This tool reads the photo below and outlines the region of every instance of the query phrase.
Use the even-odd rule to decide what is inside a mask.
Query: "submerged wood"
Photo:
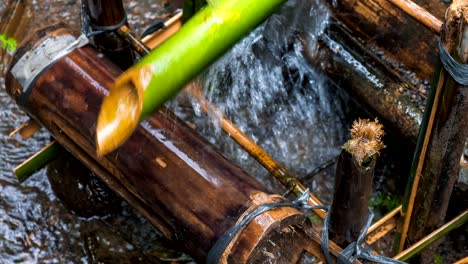
[[[458,83],[443,68],[437,73],[437,78],[428,100],[417,148],[414,159],[403,205],[403,211],[405,219],[400,232],[402,237],[398,237],[399,251],[403,250],[405,243],[410,245],[416,242],[427,234],[443,224],[448,205],[453,187],[458,178],[460,166],[460,158],[463,154],[465,141],[468,137],[468,88]],[[468,6],[461,1],[454,1],[452,5],[447,12],[447,20],[442,31],[441,38],[444,47],[458,62],[466,65],[468,61]]]
[[[207,142],[165,108],[161,108],[138,127],[130,139],[114,152],[104,156],[97,155],[95,151],[95,128],[100,105],[121,70],[88,45],[75,50],[49,67],[34,83],[23,107],[33,117],[48,129],[60,143],[94,171],[112,189],[118,193],[167,236],[182,245],[184,250],[201,263],[205,261],[206,255],[218,238],[251,210],[264,203],[284,201],[281,196],[265,194],[263,186],[221,155]],[[242,262],[253,263],[259,259],[278,258],[283,263],[292,263],[300,258],[305,250],[320,251],[318,235],[313,232],[306,216],[292,207],[282,207],[264,213],[255,218],[235,239],[222,256],[224,263],[234,260]],[[33,49],[48,37],[70,34],[59,26],[53,26],[37,32],[32,39],[19,49],[13,64],[27,51]],[[24,95],[22,87],[18,84],[10,72],[6,80],[9,94],[22,104],[20,98]],[[268,246],[273,254],[263,254],[262,247]],[[333,254],[337,254],[339,248],[331,242]],[[289,239],[298,240],[293,247]]]
[[[368,120],[358,120],[353,123],[353,128],[351,129],[352,137],[345,145],[337,161],[333,200],[330,212],[330,238],[343,248],[356,241],[367,220],[369,213],[368,207],[370,196],[372,192],[372,181],[377,157],[380,151],[384,146],[381,140],[383,134],[382,125],[378,121],[372,122]]]

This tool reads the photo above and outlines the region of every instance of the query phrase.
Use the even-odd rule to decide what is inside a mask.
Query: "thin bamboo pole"
[[[406,261],[421,251],[432,243],[441,238],[453,230],[465,224],[468,220],[468,210],[465,210],[464,212],[436,230],[431,233],[427,236],[419,241],[415,244],[400,253],[393,258],[397,260]]]
[[[401,213],[402,206],[401,205],[396,208],[380,219],[372,225],[371,226],[368,230],[368,233],[371,233],[378,229],[381,226],[396,216],[399,216]]]
[[[222,129],[253,157],[289,190],[299,196],[304,194],[307,189],[305,186],[292,176],[285,168],[281,166],[259,146],[251,139],[246,135],[233,123],[228,119],[214,106],[205,99],[200,88],[197,84],[192,82],[187,91],[199,101],[202,111],[207,114],[214,113],[220,118]],[[308,203],[311,205],[323,205],[323,203],[316,197],[312,194],[309,194],[309,198]],[[325,211],[321,209],[315,209],[314,212],[323,219],[325,218]]]
[[[51,161],[57,157],[57,155],[62,148],[60,144],[53,140],[52,142],[36,153],[21,164],[19,165],[13,170],[19,181],[21,183],[28,179],[32,175],[39,170],[45,166]]]
[[[36,121],[33,119],[29,119],[29,120],[22,124],[14,130],[10,132],[9,137],[12,137],[18,134],[20,135],[23,140],[25,140],[29,138],[41,129],[42,126]]]
[[[256,1],[252,0],[220,0],[212,2],[194,16],[175,34],[159,46],[137,64],[120,76],[104,101],[99,116],[96,131],[97,152],[103,155],[110,152],[125,142],[137,126],[138,122],[152,112],[175,94],[187,83],[226,51],[244,35],[259,24],[278,8],[285,0]]]
[[[165,28],[157,31],[150,35],[144,37],[142,40],[146,45],[152,49],[159,45],[160,44],[178,31],[182,26],[182,19],[183,13],[179,12],[164,22]]]
[[[419,22],[433,31],[438,34],[440,34],[441,26],[444,23],[429,12],[420,6],[409,0],[387,0],[391,3]]]

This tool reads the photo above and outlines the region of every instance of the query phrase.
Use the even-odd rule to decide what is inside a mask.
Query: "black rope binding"
[[[455,81],[460,84],[466,86],[468,85],[468,64],[463,64],[456,61],[447,51],[443,45],[441,41],[440,40],[438,44],[439,46],[440,58],[444,67],[446,70]]]
[[[300,210],[304,209],[308,210],[317,209],[321,209],[329,211],[329,206],[311,206],[308,204],[309,194],[309,188],[298,199],[292,202],[272,203],[261,205],[251,212],[240,221],[221,236],[208,253],[206,263],[209,264],[217,264],[225,250],[235,236],[257,216],[272,209],[283,207],[292,207]],[[373,219],[372,211],[365,226],[362,230],[357,241],[352,243],[341,252],[338,257],[338,264],[352,264],[357,259],[362,259],[384,264],[404,264],[406,263],[379,255],[371,254],[372,248],[367,245],[363,246],[360,246],[365,243],[365,237]],[[329,244],[328,232],[329,214],[327,213],[324,220],[321,239],[321,247],[326,259],[326,263],[333,263],[328,244]]]
[[[90,38],[100,34],[111,32],[115,31],[121,27],[127,24],[127,18],[126,16],[118,23],[114,25],[110,26],[98,26],[91,23],[87,12],[86,11],[84,4],[82,4],[81,11],[81,30],[86,36],[86,37]]]
[[[223,234],[209,251],[207,257],[206,264],[217,264],[227,247],[235,236],[239,232],[254,219],[254,218],[263,213],[276,208],[285,207],[293,207],[297,209],[321,209],[328,210],[328,206],[310,206],[307,202],[309,198],[309,192],[308,189],[305,193],[296,200],[292,202],[272,203],[262,205],[258,207],[242,219],[239,223],[235,225]]]

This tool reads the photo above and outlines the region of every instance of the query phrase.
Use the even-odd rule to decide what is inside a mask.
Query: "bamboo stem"
[[[258,145],[246,135],[233,123],[222,114],[216,107],[211,104],[203,97],[201,89],[196,83],[191,83],[187,91],[199,101],[202,110],[205,114],[214,113],[220,118],[222,129],[265,168],[289,190],[299,196],[303,194],[306,190],[306,187],[291,175],[286,169],[282,167]],[[308,201],[309,205],[323,205],[323,203],[316,197],[313,194],[309,194],[309,199]],[[325,211],[321,209],[315,209],[314,212],[323,219],[325,218]]]
[[[115,63],[120,66],[121,69],[125,70],[134,64],[135,59],[135,55],[127,43],[120,38],[118,36],[115,31],[120,24],[126,24],[126,14],[122,0],[83,0],[85,15],[89,18],[90,26],[90,30],[94,32],[101,32],[92,37],[93,42],[97,48],[105,54]],[[89,30],[86,27],[85,30]]]
[[[18,166],[13,170],[18,179],[20,183],[24,182],[26,180],[36,172],[45,166],[51,161],[57,157],[57,153],[62,149],[61,145],[54,140],[49,144]]]
[[[369,245],[371,245],[386,235],[391,231],[394,230],[397,225],[397,221],[393,218],[392,218],[388,220],[390,221],[385,222],[383,225],[382,224],[378,230],[370,234],[371,233],[368,233],[366,239],[366,243]]]
[[[182,26],[182,19],[183,13],[179,12],[164,22],[165,28],[157,31],[152,34],[147,36],[142,39],[146,46],[152,49],[153,49],[178,31]]]
[[[400,253],[393,258],[401,261],[406,261],[421,251],[432,243],[444,236],[453,230],[465,224],[468,220],[468,210],[465,211],[441,227],[434,231],[424,238],[419,241],[415,244]]]
[[[387,0],[391,3],[419,22],[433,31],[438,34],[440,34],[441,26],[444,23],[429,12],[420,6],[409,0]]]
[[[370,227],[368,230],[368,233],[371,233],[378,229],[381,226],[387,222],[392,219],[399,214],[401,214],[402,205],[401,207],[401,205],[399,206],[387,214],[372,225]]]
[[[24,140],[28,139],[29,138],[41,129],[41,125],[36,121],[33,119],[29,119],[29,120],[22,124],[17,128],[9,134],[9,137],[12,137],[16,135],[16,134],[20,134],[21,138]]]
[[[418,145],[415,155],[415,157],[419,156],[415,173],[412,173],[408,180],[409,186],[411,186],[409,198],[403,202],[402,213],[404,219],[403,226],[401,232],[401,238],[397,238],[397,242],[399,243],[398,252],[401,252],[404,248],[410,223],[412,217],[414,205],[424,163],[424,161],[431,136],[434,122],[442,91],[442,89],[437,89],[437,90],[433,98],[432,98],[428,99],[428,106],[430,106],[431,99],[434,100],[430,108],[426,108],[426,111],[430,109],[431,110],[428,122],[423,122],[421,125],[421,130],[420,134],[423,138],[422,145],[421,149]],[[444,75],[439,80],[438,86],[444,84]]]
[[[133,49],[141,55],[143,56],[149,54],[151,50],[145,45],[143,43],[139,38],[128,26],[124,25],[123,26],[118,29],[117,28],[117,33],[129,43]]]

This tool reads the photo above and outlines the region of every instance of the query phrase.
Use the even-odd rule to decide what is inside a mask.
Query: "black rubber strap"
[[[231,228],[220,237],[208,253],[206,263],[209,264],[217,264],[228,246],[236,235],[238,233],[253,220],[259,215],[263,213],[271,210],[276,208],[285,207],[293,207],[297,209],[321,209],[328,210],[328,206],[309,206],[307,203],[309,197],[309,193],[307,190],[303,195],[293,202],[274,203],[264,204],[258,207],[246,216],[237,224]]]
[[[141,38],[143,38],[157,31],[158,30],[167,28],[163,21],[158,21],[154,23],[149,27],[145,30],[141,36]]]
[[[89,25],[94,32],[98,32],[102,33],[115,31],[121,27],[127,24],[127,17],[124,17],[120,22],[114,25],[108,26],[102,26],[94,25],[93,23],[89,22]]]
[[[308,205],[309,193],[308,189],[304,194],[296,200],[292,202],[275,203],[265,204],[258,207],[247,215],[238,223],[221,236],[208,253],[206,263],[209,264],[218,264],[222,255],[235,236],[257,216],[272,209],[283,207],[292,207],[300,210],[303,209],[321,209],[329,211],[329,206],[312,206]],[[341,252],[338,256],[338,264],[352,264],[357,259],[361,259],[384,264],[405,264],[405,263],[388,257],[372,254],[372,248],[367,245],[363,246],[367,232],[372,222],[373,214],[371,211],[365,227],[362,229],[357,241],[352,243]],[[329,220],[329,213],[327,213],[324,220],[321,239],[321,246],[327,263],[333,263],[329,250],[328,226]]]
[[[463,64],[456,61],[447,51],[444,47],[441,41],[439,41],[439,46],[440,58],[444,67],[446,70],[455,81],[460,84],[466,86],[468,85],[468,64]]]
[[[126,16],[118,23],[114,25],[110,26],[98,26],[91,23],[88,14],[84,5],[85,4],[82,4],[81,11],[81,31],[89,38],[103,33],[112,32],[127,24],[127,18]]]

